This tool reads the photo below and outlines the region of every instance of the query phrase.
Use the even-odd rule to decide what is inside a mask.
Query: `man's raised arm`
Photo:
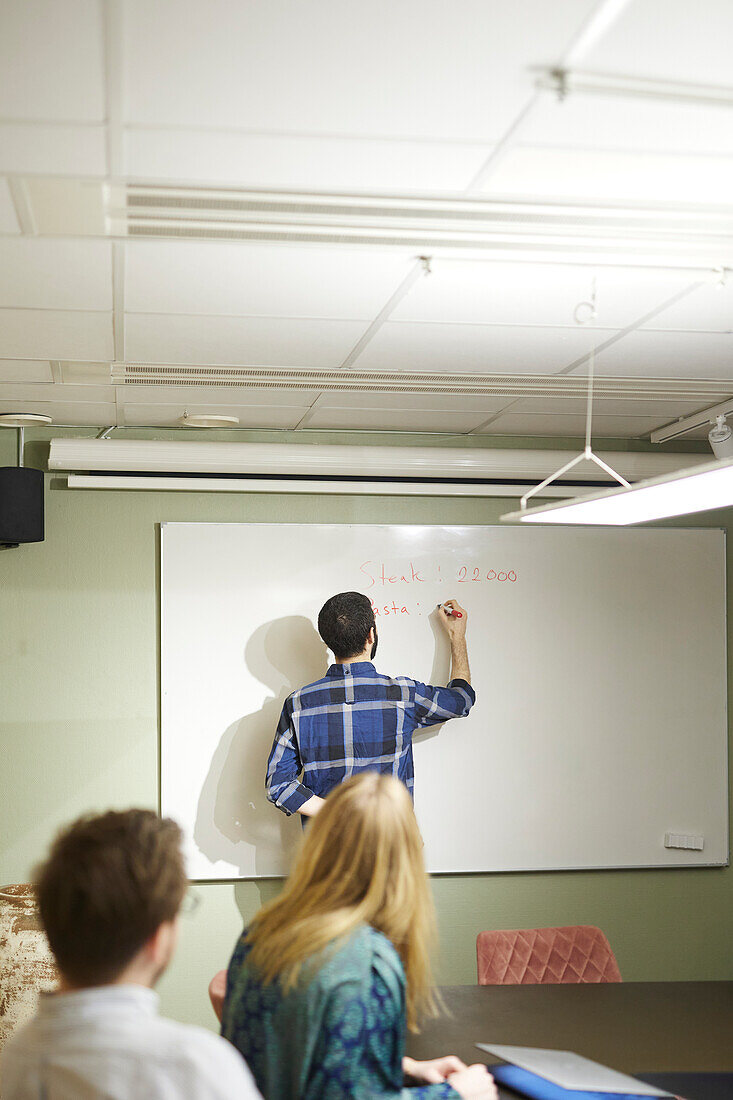
[[[451,680],[459,679],[471,684],[466,638],[467,613],[464,608],[460,606],[456,600],[450,599],[439,605],[438,613],[442,627],[447,633],[451,647]]]

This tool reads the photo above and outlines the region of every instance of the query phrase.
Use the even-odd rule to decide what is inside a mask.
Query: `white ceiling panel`
[[[610,149],[667,152],[725,154],[733,155],[733,127],[724,123],[725,109],[680,103],[610,96],[571,94],[560,102],[554,94],[548,93],[539,102],[522,128],[520,145],[561,146],[568,148]]]
[[[596,279],[597,323],[605,327],[624,327],[691,283],[692,276],[685,272],[607,268],[597,269],[568,265],[443,261],[438,258],[433,262],[431,275],[418,281],[392,315],[392,320],[539,325],[574,325],[573,315],[576,305],[590,297]]]
[[[381,328],[355,364],[360,369],[426,370],[440,372],[465,372],[527,374],[554,373],[588,351],[588,332],[575,328],[557,328],[435,324],[410,324],[389,322]]]
[[[10,119],[101,121],[104,116],[103,41],[101,21],[102,5],[92,0],[5,0],[0,6],[0,116]]]
[[[583,436],[585,432],[585,418],[579,415],[546,415],[517,412],[513,409],[491,423],[484,432],[476,433],[495,435]],[[601,415],[594,417],[593,434],[593,442],[604,437],[638,438],[648,434],[659,425],[659,421],[648,417],[622,417]]]
[[[0,178],[0,234],[18,234],[20,230],[13,201],[11,196],[7,182],[5,179]]]
[[[105,132],[103,126],[85,126],[0,123],[0,171],[11,173],[93,176],[103,176],[106,171]]]
[[[238,416],[241,428],[294,428],[307,410],[307,406],[298,407],[289,405],[231,406],[225,404],[207,405],[189,401],[184,403],[150,404],[125,404],[125,421],[127,425],[174,425],[187,409],[190,415],[201,414]]]
[[[112,314],[95,312],[24,309],[0,309],[0,357],[7,358],[90,359],[95,360],[112,358]]]
[[[112,285],[111,244],[105,241],[61,240],[30,238],[0,238],[0,308],[7,307],[66,310],[108,310],[112,308]]]
[[[238,415],[238,410],[245,407],[270,406],[280,405],[285,406],[308,407],[318,396],[319,390],[298,388],[288,389],[249,387],[178,386],[174,384],[162,386],[122,384],[118,391],[127,408],[140,404],[149,407],[177,402],[188,408],[190,413],[202,411],[202,407],[214,409],[226,415],[228,410],[232,410],[232,415]]]
[[[33,383],[51,383],[53,379],[50,362],[45,361],[0,359],[0,382]]]
[[[688,416],[707,405],[698,399],[694,401],[626,399],[596,398],[593,407],[593,420],[597,416],[634,417],[639,416],[656,420],[661,424],[680,416]],[[555,415],[576,414],[585,416],[587,404],[585,398],[522,398],[512,411],[533,414],[551,414]],[[723,398],[714,397],[707,404]],[[733,379],[730,390],[733,394]]]
[[[717,156],[689,156],[657,153],[523,147],[510,150],[491,175],[484,189],[492,194],[582,198],[603,200],[652,201],[729,204],[733,190],[733,157]]]
[[[364,332],[365,322],[275,318],[190,317],[186,316],[129,314],[126,323],[126,352],[129,360],[184,364],[334,367],[340,364]]]
[[[352,430],[468,433],[487,417],[477,411],[473,413],[449,411],[416,411],[362,408],[363,409],[328,408],[319,406],[308,420],[307,427],[313,429]]]
[[[60,362],[61,382],[86,385],[93,384],[109,384],[111,376],[111,365],[107,362]]]
[[[143,312],[223,315],[309,317],[371,321],[413,267],[415,260],[401,255],[362,250],[325,248],[321,246],[306,246],[173,242],[135,242],[127,245],[126,280],[126,306],[130,313]]]
[[[50,404],[58,402],[68,404],[100,404],[114,402],[114,388],[110,386],[81,386],[53,384],[2,383],[0,387],[0,402],[20,402],[40,400]]]
[[[665,329],[705,330],[723,332],[733,332],[733,278],[728,285],[721,287],[711,283],[703,286],[693,294],[671,307],[653,321],[650,328]]]
[[[596,369],[601,375],[658,378],[677,378],[722,380],[728,383],[733,381],[733,335],[725,334],[638,331],[630,334],[596,356]]]
[[[24,412],[52,416],[55,425],[84,426],[92,426],[103,427],[116,423],[116,409],[114,403],[76,402],[54,402],[39,400],[11,400],[6,398],[0,386],[0,413],[15,413]]]
[[[667,80],[729,85],[731,81],[730,47],[733,40],[733,6],[729,0],[697,0],[693,8],[688,0],[634,0],[625,7],[620,16],[583,60],[581,69]]]
[[[355,139],[346,135],[333,138],[249,133],[233,131],[196,131],[131,128],[125,135],[125,169],[128,176],[153,180],[179,180],[262,188],[364,192],[454,192],[463,190],[489,154],[491,146],[479,144],[397,140]]]
[[[502,134],[532,89],[531,64],[554,64],[593,6],[595,0],[564,0],[563,5],[547,5],[545,0],[524,0],[520,19],[516,7],[501,0],[455,0],[449,7],[441,0],[376,0],[368,6],[356,0],[326,0],[305,6],[294,0],[271,0],[267,3],[239,0],[208,0],[204,22],[198,0],[130,0],[126,8],[125,60],[125,121],[268,131],[423,138],[436,137],[490,142]]]
[[[346,391],[323,391],[318,402],[319,408],[362,409],[420,412],[444,412],[471,413],[478,409],[482,416],[492,415],[506,404],[508,398],[495,398],[479,395],[458,395],[447,393],[372,392]]]

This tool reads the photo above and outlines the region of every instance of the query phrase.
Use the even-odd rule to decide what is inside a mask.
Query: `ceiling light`
[[[583,56],[587,55],[608,30],[614,21],[618,19],[630,0],[604,0],[594,11],[583,27],[563,59],[563,63],[569,68],[573,67]]]
[[[238,417],[222,415],[209,415],[199,414],[189,415],[187,411],[175,422],[181,426],[193,428],[229,428],[238,426],[241,423]]]
[[[621,526],[646,522],[674,516],[690,514],[733,505],[733,458],[682,470],[674,474],[642,481],[628,488],[615,489],[564,502],[507,514],[502,519],[533,523]]]
[[[733,458],[733,432],[728,424],[724,415],[718,415],[716,418],[716,424],[708,434],[708,439],[716,458],[721,459]]]
[[[53,420],[52,416],[38,414],[24,413],[13,413],[9,414],[0,414],[0,427],[17,428],[23,428],[51,424]]]

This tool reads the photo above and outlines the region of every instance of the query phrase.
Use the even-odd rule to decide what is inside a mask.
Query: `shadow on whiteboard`
[[[438,613],[437,609],[427,618],[434,637],[435,645],[431,672],[427,683],[431,685],[443,686],[448,684],[450,678],[451,662],[450,642],[446,633],[438,620]],[[418,729],[413,733],[413,743],[417,744],[428,741],[437,736],[443,730],[443,723]],[[396,674],[400,674],[398,669]]]
[[[242,661],[250,677],[243,671],[243,692],[252,704],[259,702],[259,706],[228,727],[220,738],[199,796],[194,835],[196,845],[212,864],[212,877],[230,877],[220,873],[214,876],[215,864],[223,862],[236,869],[240,877],[278,874],[287,874],[290,857],[297,845],[301,834],[300,817],[287,818],[267,800],[264,785],[266,766],[284,701],[291,692],[324,676],[327,667],[326,650],[311,621],[300,615],[270,621],[258,627],[246,643]],[[264,686],[269,694],[263,692],[252,678]],[[217,684],[210,684],[210,690],[215,693]]]

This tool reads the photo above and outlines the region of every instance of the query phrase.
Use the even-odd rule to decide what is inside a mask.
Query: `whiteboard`
[[[713,865],[728,860],[725,574],[725,534],[715,529],[574,529],[560,528],[170,523],[162,525],[162,689],[161,808],[184,826],[190,877],[201,880],[284,875],[301,831],[298,816],[288,819],[264,798],[264,769],[282,704],[287,694],[324,674],[329,658],[314,626],[322,603],[336,591],[361,590],[371,597],[378,612],[378,670],[444,685],[449,674],[449,647],[434,614],[437,601],[455,596],[468,610],[468,649],[477,701],[469,717],[431,728],[415,738],[415,800],[429,871],[454,872]],[[703,851],[668,850],[663,846],[666,832],[703,835]]]

